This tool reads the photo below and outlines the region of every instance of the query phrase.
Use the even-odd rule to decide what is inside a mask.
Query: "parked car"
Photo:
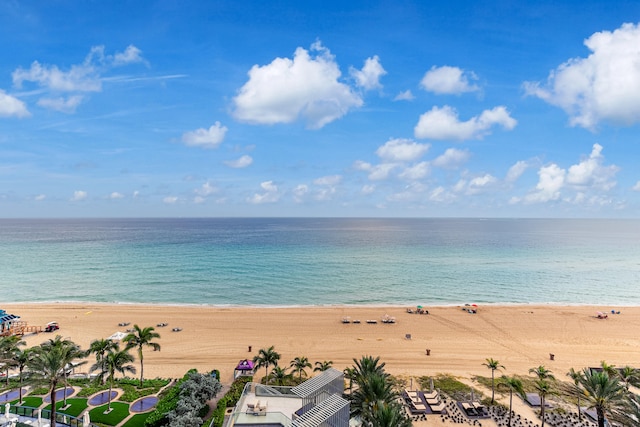
[[[47,332],[52,332],[58,330],[59,330],[59,324],[56,322],[49,322],[45,327],[44,331]]]

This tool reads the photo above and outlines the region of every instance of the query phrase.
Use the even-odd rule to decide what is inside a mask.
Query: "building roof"
[[[343,373],[333,368],[329,368],[321,374],[309,379],[303,383],[292,388],[293,393],[303,398],[312,396],[325,389],[326,386],[336,379],[343,377]]]
[[[338,395],[330,395],[329,397],[303,414],[301,417],[293,421],[292,425],[295,427],[317,427],[338,413],[346,407],[347,409],[350,403]]]

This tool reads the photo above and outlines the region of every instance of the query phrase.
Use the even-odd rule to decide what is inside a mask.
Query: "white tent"
[[[110,340],[114,340],[118,341],[123,339],[124,337],[128,335],[127,333],[119,331],[117,331],[109,337],[107,338]]]

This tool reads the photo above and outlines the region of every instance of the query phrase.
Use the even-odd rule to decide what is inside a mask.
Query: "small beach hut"
[[[11,328],[14,322],[18,320],[21,317],[13,314],[9,314],[4,310],[0,310],[0,336],[9,335],[11,334]]]
[[[242,360],[240,360],[238,364],[234,370],[234,379],[235,379],[241,376],[245,376],[249,375],[249,376],[253,374],[254,366],[253,361],[246,359]]]

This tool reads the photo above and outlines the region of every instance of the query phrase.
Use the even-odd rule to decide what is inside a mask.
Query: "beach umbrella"
[[[430,377],[430,392],[431,394],[434,390],[434,384],[433,377]]]
[[[10,407],[10,403],[7,402],[5,405],[5,418],[8,419],[9,419]]]
[[[38,426],[41,426],[42,422],[42,418],[41,409],[37,409],[37,418]]]
[[[422,309],[424,307],[422,305],[418,305],[417,307],[418,309]]]
[[[90,423],[90,417],[88,409],[83,415],[82,424],[83,427],[89,427]]]

